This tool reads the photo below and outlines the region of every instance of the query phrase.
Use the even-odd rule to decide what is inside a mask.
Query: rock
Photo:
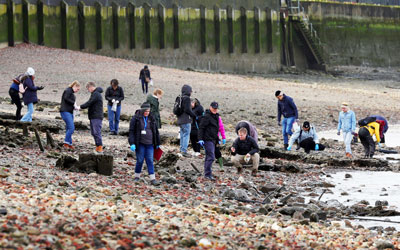
[[[247,194],[244,190],[237,190],[236,193],[236,198],[239,200],[249,200],[249,198]]]
[[[8,174],[4,169],[0,169],[0,178],[6,178],[9,176],[9,172]]]
[[[176,184],[177,182],[176,178],[172,176],[166,176],[162,178],[161,177],[161,181],[171,184]]]
[[[265,215],[266,215],[270,212],[264,207],[260,207],[258,211],[258,213]]]
[[[346,192],[342,192],[341,195],[343,196],[347,196],[350,195]]]
[[[361,204],[366,205],[370,205],[370,203],[366,200],[362,200],[358,203]]]
[[[212,243],[207,239],[206,238],[202,238],[199,242],[199,246],[201,247],[208,248],[212,246]]]
[[[7,215],[7,209],[5,208],[0,208],[0,215]]]
[[[347,173],[345,174],[345,178],[352,178],[352,175]]]
[[[176,168],[174,167],[176,166],[170,166],[169,169],[169,173],[172,174],[176,174],[177,172]]]
[[[181,240],[179,243],[179,245],[181,245],[183,247],[187,248],[196,247],[197,245],[197,244],[196,240],[192,239],[183,239],[185,240]]]
[[[381,201],[379,200],[375,202],[375,207],[382,206],[380,207],[384,206],[388,206],[388,204],[389,206],[388,201],[385,200]]]
[[[374,245],[378,250],[391,249],[395,249],[395,247],[391,242],[382,240],[378,240],[378,241],[374,243]]]
[[[267,184],[269,185],[262,186],[260,189],[261,192],[265,193],[269,193],[273,191],[274,191],[280,187],[281,186],[271,184]]]
[[[171,175],[167,172],[163,170],[158,171],[156,172],[161,176],[169,176]]]
[[[303,212],[297,211],[293,214],[292,218],[295,220],[303,220],[304,218],[303,214],[301,213]]]
[[[353,228],[353,226],[349,220],[344,220],[345,224],[346,227]]]
[[[310,216],[310,222],[319,222],[319,217],[317,213],[312,213]]]
[[[197,178],[193,176],[185,176],[184,179],[186,182],[191,183],[195,183],[197,180]]]

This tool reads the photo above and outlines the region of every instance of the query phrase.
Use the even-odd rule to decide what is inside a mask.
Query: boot
[[[347,152],[346,155],[346,157],[351,158],[352,158],[352,154]]]
[[[223,158],[221,157],[217,159],[218,161],[218,163],[220,167],[220,169],[223,169]]]
[[[284,149],[286,150],[288,148],[288,144],[284,144]]]
[[[99,153],[103,153],[103,146],[97,146],[96,148],[96,152]]]

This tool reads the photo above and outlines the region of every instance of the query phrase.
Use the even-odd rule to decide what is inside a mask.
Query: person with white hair
[[[33,105],[38,102],[37,94],[37,90],[41,90],[45,87],[41,86],[35,86],[34,81],[35,76],[35,72],[33,68],[29,67],[26,72],[25,75],[27,76],[25,80],[23,82],[23,86],[24,90],[23,97],[24,104],[27,106],[28,110],[27,112],[21,119],[22,122],[32,122],[32,118],[34,110],[34,106]]]
[[[337,132],[338,130],[337,135],[341,135],[340,134],[342,130],[344,143],[345,145],[346,157],[351,158],[352,158],[351,144],[353,137],[354,134],[355,136],[356,124],[356,118],[355,113],[351,110],[350,109],[348,103],[343,102],[341,106],[342,111],[339,114]]]

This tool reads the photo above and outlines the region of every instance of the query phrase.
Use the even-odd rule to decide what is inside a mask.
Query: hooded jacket
[[[94,119],[102,119],[104,118],[103,105],[103,100],[102,96],[103,90],[101,87],[97,87],[91,94],[91,95],[88,101],[80,106],[81,109],[84,109],[88,108],[88,114],[89,120]]]
[[[112,106],[113,105],[112,100],[114,99],[120,102],[116,105],[120,107],[122,100],[124,100],[124,92],[122,87],[118,86],[116,90],[113,89],[112,86],[110,86],[106,89],[105,98],[108,102],[108,106]]]
[[[37,93],[38,88],[34,85],[34,83],[32,79],[32,77],[28,77],[24,80],[23,85],[25,89],[25,93],[23,95],[23,100],[25,104],[26,105],[27,105],[31,103],[36,103],[38,102]]]
[[[138,146],[140,142],[141,132],[143,128],[141,124],[140,119],[143,119],[143,113],[140,109],[135,112],[135,114],[130,121],[129,132],[129,140],[128,138],[129,145],[136,144],[134,145]],[[148,124],[151,126],[153,138],[152,140],[153,142],[153,146],[155,147],[160,145],[160,137],[158,129],[156,123],[156,121],[153,116],[150,112],[148,120]]]
[[[196,106],[192,109],[193,113],[198,117],[197,121],[196,119],[193,119],[191,127],[191,134],[198,134],[198,131],[202,116],[204,115],[204,109],[202,105],[201,106],[200,101],[197,100],[198,104],[197,102]]]
[[[279,123],[281,121],[281,117],[283,114],[284,118],[295,117],[295,119],[298,119],[298,113],[297,108],[292,98],[283,94],[283,98],[281,102],[281,100],[278,100],[278,112],[277,119]]]
[[[254,154],[259,152],[259,148],[257,143],[251,136],[247,135],[245,140],[241,141],[239,137],[235,139],[234,143],[233,143],[232,147],[235,148],[235,152],[231,154],[235,155],[237,154],[242,155],[246,155],[248,152],[250,155],[254,155]]]
[[[147,98],[146,102],[150,104],[150,111],[152,114],[157,123],[157,127],[160,128],[161,128],[161,120],[159,108],[159,99],[153,95],[148,95]]]
[[[258,141],[258,133],[256,128],[253,124],[248,121],[244,120],[240,121],[239,121],[235,128],[236,134],[238,134],[239,129],[243,127],[246,128],[247,132],[247,134],[251,136],[257,143]]]
[[[379,144],[381,140],[379,130],[380,130],[380,126],[379,123],[375,122],[372,122],[370,123],[366,126],[362,126],[360,129],[362,128],[366,128],[371,136],[373,136],[375,133],[376,140]]]
[[[190,96],[192,92],[192,90],[191,86],[187,85],[184,85],[182,88],[181,92],[182,98],[182,102],[181,106],[183,110],[183,113],[179,116],[178,117],[178,122],[177,120],[178,125],[192,123],[192,120],[196,118],[196,116],[193,112],[191,106]]]
[[[212,142],[217,144],[219,140],[218,136],[219,130],[219,114],[213,114],[210,110],[206,110],[204,117],[201,120],[199,127],[198,138],[199,140],[208,141],[212,141]]]
[[[310,126],[310,130],[306,131],[299,127],[294,133],[291,137],[289,143],[289,147],[291,147],[297,139],[298,141],[299,139],[299,143],[304,140],[308,138],[312,138],[315,143],[315,144],[319,144],[319,139],[315,129],[313,126]]]
[[[73,113],[76,97],[75,97],[73,89],[70,87],[69,87],[64,90],[61,100],[61,105],[60,112],[66,112]]]

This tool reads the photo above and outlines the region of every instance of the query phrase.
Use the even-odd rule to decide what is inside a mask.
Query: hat
[[[341,106],[344,107],[348,107],[349,106],[347,102],[342,102]]]
[[[142,109],[140,110],[146,110],[150,109],[150,104],[146,102],[142,104],[140,108]]]
[[[215,101],[211,103],[210,106],[215,109],[218,109],[218,105],[219,106],[217,102],[215,102]]]
[[[35,72],[33,68],[32,67],[28,67],[26,73],[27,75],[32,76],[36,73]]]
[[[144,69],[148,69],[148,65],[146,65],[145,64]]]
[[[307,121],[306,120],[303,124],[303,128],[310,128],[310,123]]]
[[[280,89],[279,91],[278,89],[275,93],[275,95],[276,97],[280,95],[281,93]]]

